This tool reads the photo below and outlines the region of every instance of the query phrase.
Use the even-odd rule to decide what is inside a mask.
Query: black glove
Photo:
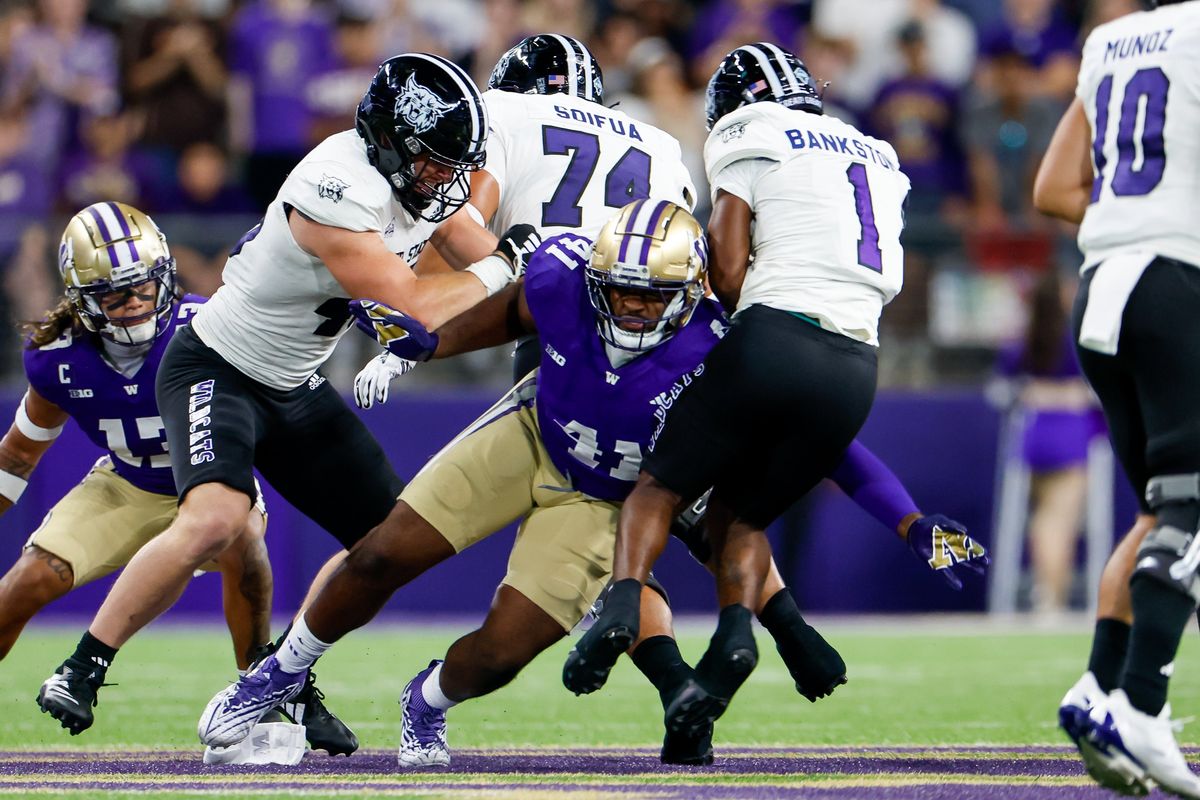
[[[534,226],[527,224],[518,224],[512,226],[500,236],[495,253],[505,259],[512,267],[514,271],[514,279],[522,276],[525,271],[527,260],[540,245],[542,241],[540,234]]]

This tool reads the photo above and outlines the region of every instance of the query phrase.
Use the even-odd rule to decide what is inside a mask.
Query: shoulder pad
[[[289,175],[279,193],[280,199],[319,223],[354,231],[382,230],[381,221],[390,217],[391,192],[386,180],[364,161],[362,164],[315,160],[302,162]]]
[[[753,104],[737,110],[723,117],[710,133],[704,148],[704,159],[706,172],[710,179],[726,166],[740,160],[755,158],[783,161],[791,151],[786,134],[776,123],[755,106],[764,104]]]

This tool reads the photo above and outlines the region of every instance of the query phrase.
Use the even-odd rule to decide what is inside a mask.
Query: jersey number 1
[[[883,273],[882,252],[879,246],[879,233],[876,223],[866,165],[861,163],[853,163],[847,169],[847,177],[853,188],[856,211],[861,227],[861,236],[857,244],[857,255],[859,264],[874,271]]]
[[[582,225],[582,209],[579,202],[596,168],[600,154],[599,136],[591,133],[551,126],[543,126],[543,152],[548,155],[570,155],[571,159],[563,176],[549,201],[542,204],[541,227],[565,227],[576,228]],[[605,177],[605,206],[620,208],[635,200],[648,198],[650,189],[651,156],[630,146]]]
[[[1163,179],[1166,160],[1164,132],[1167,99],[1170,83],[1165,73],[1157,67],[1139,69],[1126,84],[1121,102],[1116,142],[1118,158],[1111,182],[1113,194],[1120,197],[1142,196],[1150,193]],[[1098,85],[1096,97],[1095,135],[1093,146],[1095,174],[1090,200],[1095,203],[1101,194],[1107,165],[1105,150],[1114,77],[1108,74]]]

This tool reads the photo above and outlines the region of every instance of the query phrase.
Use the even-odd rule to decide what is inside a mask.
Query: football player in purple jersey
[[[11,650],[26,623],[48,603],[74,589],[123,567],[144,544],[163,531],[176,516],[178,501],[154,387],[162,354],[175,333],[206,300],[177,290],[175,263],[163,234],[148,215],[123,203],[103,202],[85,208],[69,221],[59,245],[59,268],[67,293],[43,320],[28,325],[24,363],[29,385],[12,425],[0,441],[0,513],[15,505],[37,463],[72,417],[89,439],[106,452],[81,482],[57,502],[28,541],[17,562],[0,581],[0,659]],[[248,514],[245,531],[204,568],[222,572],[224,608],[239,669],[249,667],[255,650],[268,642],[273,578],[265,547],[266,512],[260,498]],[[86,729],[92,718],[91,706],[63,701],[58,686],[67,670],[89,673],[109,665],[68,662],[40,688],[41,705],[75,735]],[[326,746],[321,725],[341,725],[332,715],[318,722],[310,709],[307,721],[313,746]],[[313,686],[304,699],[321,704]]]
[[[400,353],[447,356],[504,342],[533,331],[541,336],[543,355],[539,368],[431,460],[402,494],[396,512],[405,522],[389,534],[377,529],[355,548],[303,615],[306,635],[290,634],[281,647],[302,672],[343,635],[369,621],[395,590],[431,567],[519,518],[522,522],[505,577],[482,627],[456,641],[443,660],[434,661],[405,688],[399,763],[403,768],[446,766],[450,758],[444,731],[447,708],[504,686],[537,655],[566,635],[583,617],[609,578],[618,507],[632,486],[643,451],[677,388],[687,382],[726,329],[719,305],[704,296],[705,260],[703,231],[686,210],[667,200],[630,203],[601,232],[596,243],[568,233],[548,239],[530,261],[526,279],[431,334],[406,316],[368,301],[352,304],[361,326]],[[692,673],[675,649],[665,603],[658,602],[637,653],[647,646],[659,661],[675,650],[659,688],[665,703]],[[710,729],[669,732],[662,754],[664,762],[704,764],[712,761]]]

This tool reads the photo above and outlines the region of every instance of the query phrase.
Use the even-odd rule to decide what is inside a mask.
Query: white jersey
[[[500,202],[490,228],[499,235],[514,223],[534,224],[544,238],[572,232],[594,240],[605,223],[625,204],[648,197],[669,200],[691,210],[695,204],[695,188],[683,161],[679,141],[662,130],[594,102],[564,94],[528,95],[491,89],[483,94],[491,125],[484,169],[495,178],[500,188]]]
[[[301,385],[322,365],[351,324],[347,293],[320,260],[303,251],[292,238],[284,206],[288,205],[319,223],[358,232],[375,231],[391,251],[413,264],[438,223],[415,220],[395,199],[388,181],[367,161],[364,141],[352,130],[333,135],[312,150],[288,176],[261,223],[236,245],[223,270],[224,284],[195,317],[191,325],[203,342],[248,376],[268,386],[287,390]]]
[[[811,316],[826,329],[875,346],[881,308],[901,290],[903,274],[903,205],[911,185],[892,146],[834,118],[786,108],[773,102],[746,105],[723,117],[709,135],[704,152],[706,169],[714,200],[721,189],[742,199],[753,209],[752,258],[740,296],[738,310],[757,304]]]
[[[1093,163],[1096,176],[1091,199],[1079,232],[1078,243],[1085,256],[1084,269],[1121,252],[1136,252],[1165,256],[1200,266],[1200,230],[1193,205],[1200,194],[1200,25],[1200,2],[1190,2],[1127,15],[1096,28],[1086,40],[1076,93],[1085,108],[1093,133]]]

